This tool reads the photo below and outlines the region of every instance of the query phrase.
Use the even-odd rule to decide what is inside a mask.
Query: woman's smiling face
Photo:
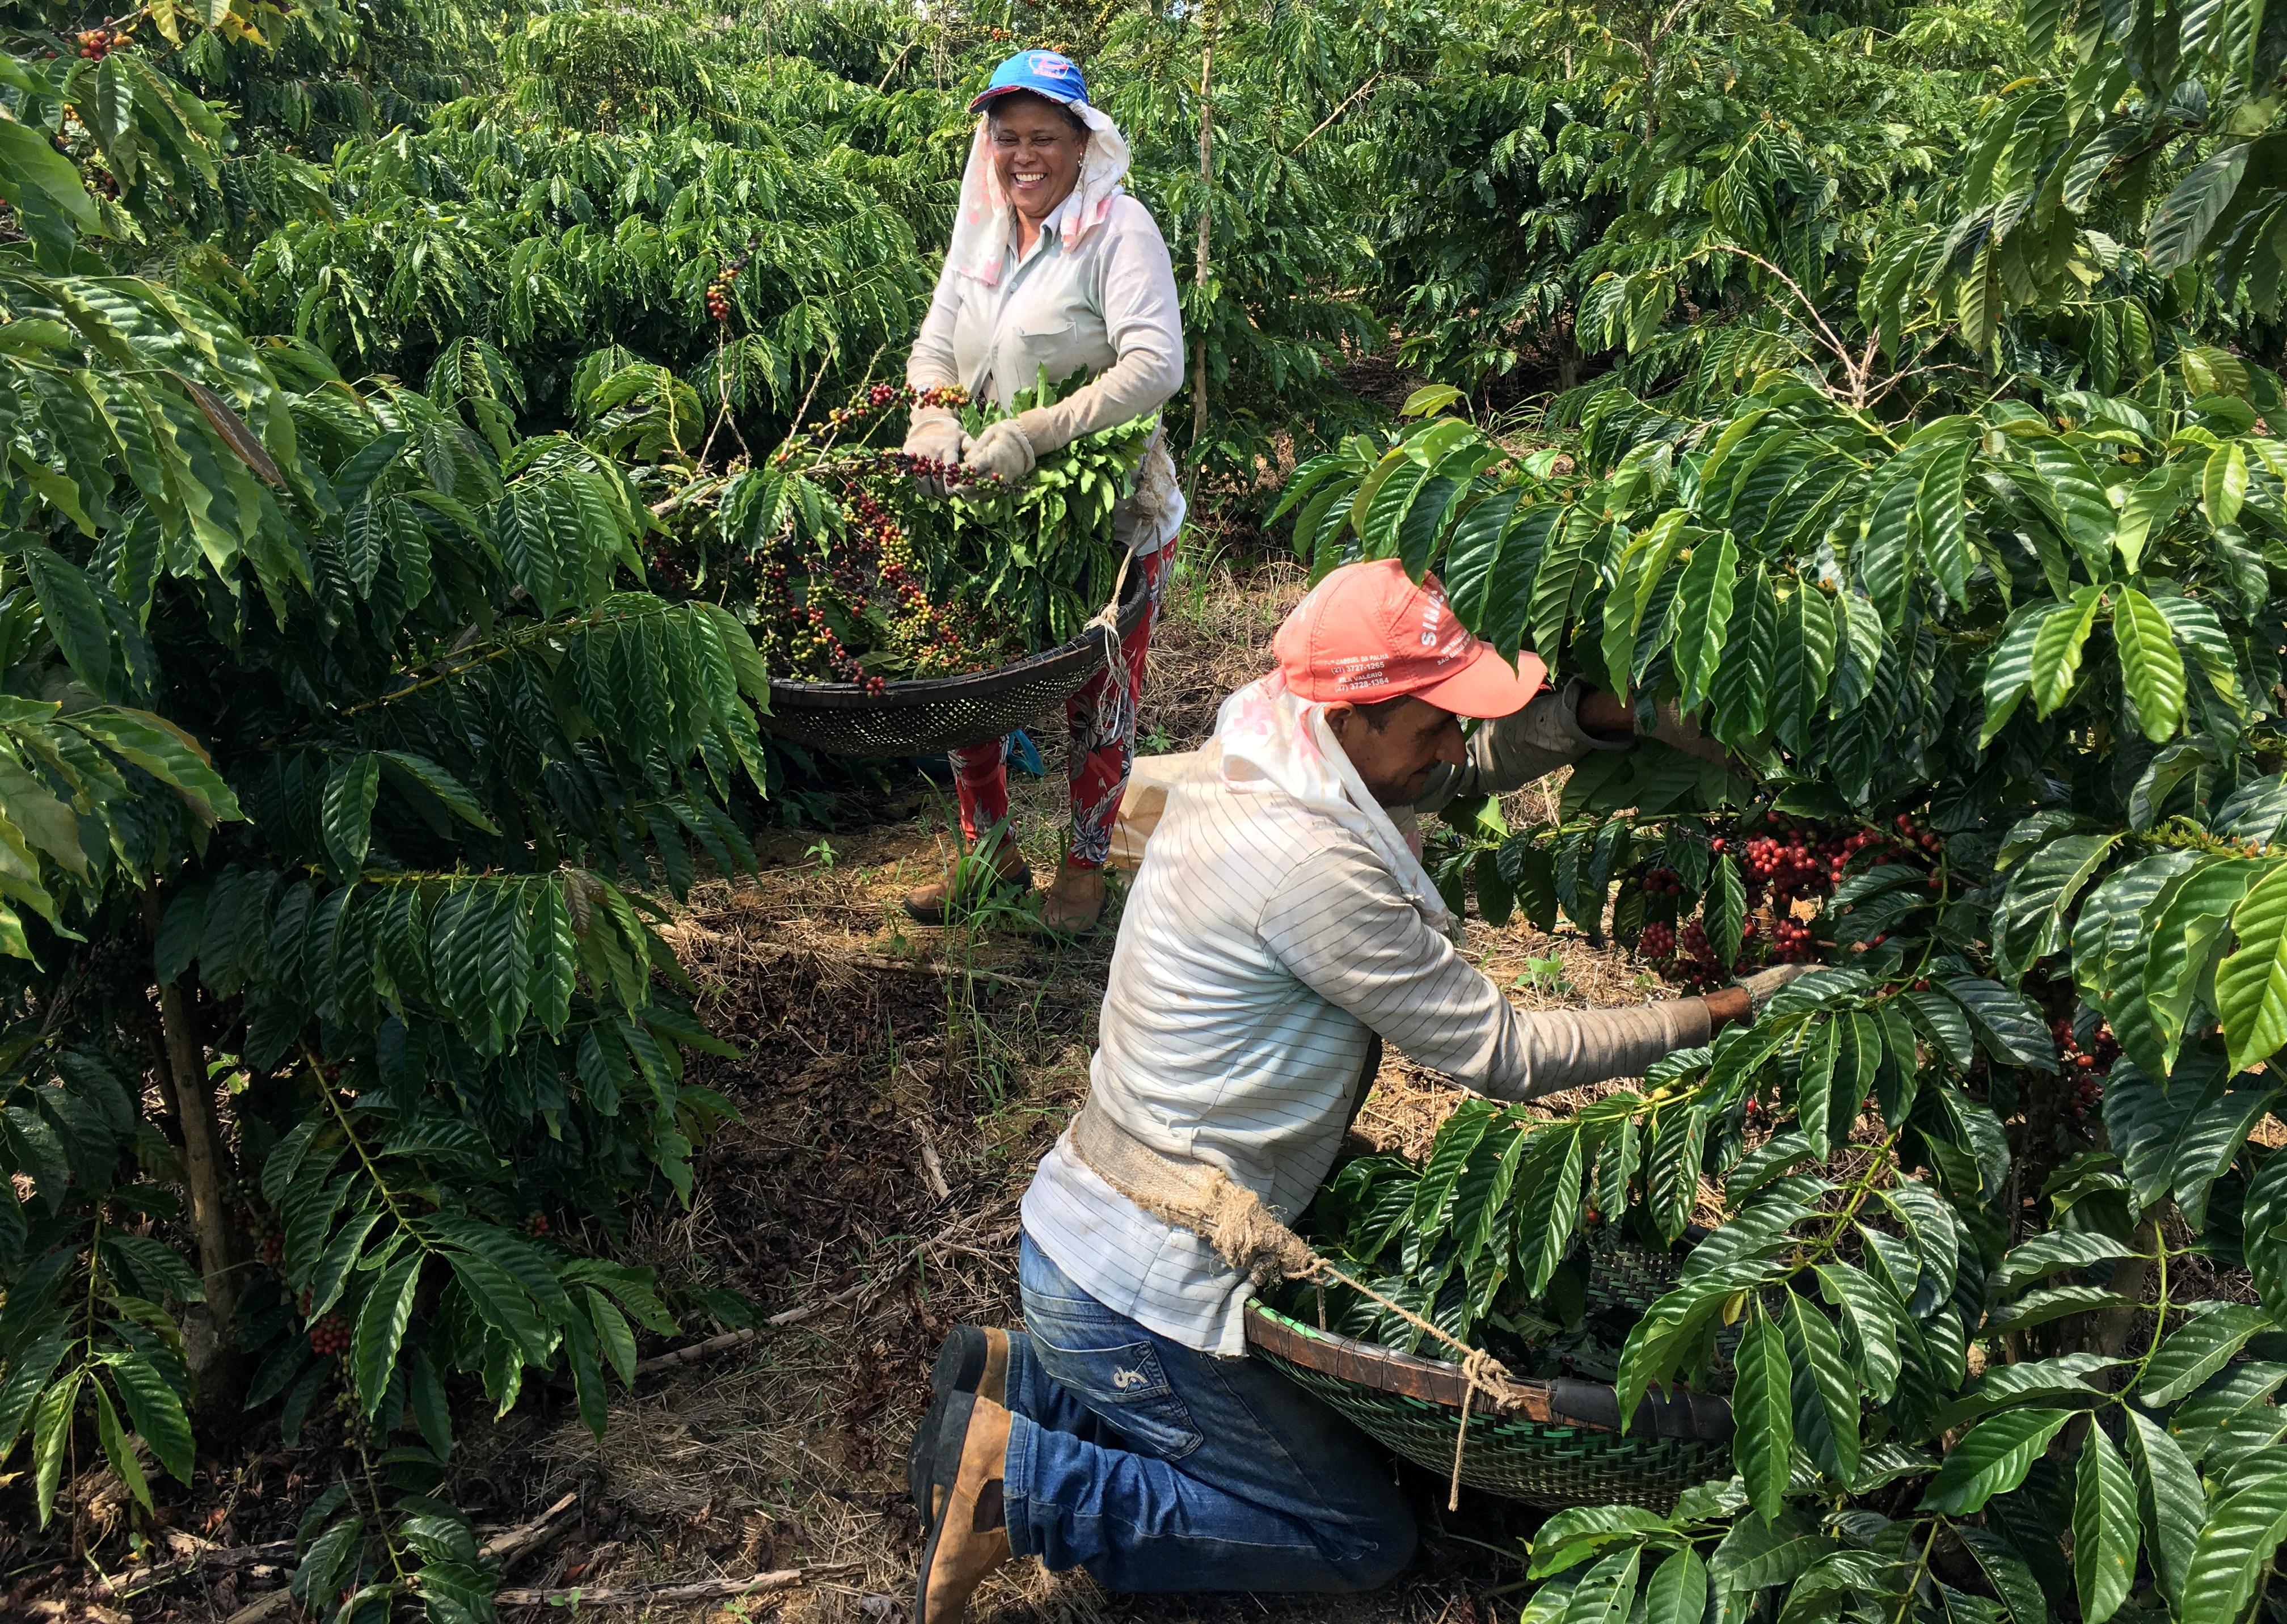
[[[988,133],[992,157],[999,183],[1021,215],[1036,226],[1067,198],[1078,182],[1087,139],[1061,108],[1037,95],[1019,94],[1002,98],[990,110]]]

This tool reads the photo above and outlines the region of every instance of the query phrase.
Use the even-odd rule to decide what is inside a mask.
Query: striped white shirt
[[[1235,794],[1222,785],[1218,744],[1170,792],[1123,913],[1091,1068],[1092,1097],[1129,1133],[1167,1153],[1217,1165],[1289,1221],[1308,1204],[1338,1152],[1373,1034],[1472,1088],[1511,1100],[1640,1072],[1658,1055],[1707,1040],[1705,1007],[1697,1001],[1595,1012],[1521,1012],[1410,904],[1388,867],[1361,836],[1275,788]],[[1100,1303],[1183,1345],[1233,1357],[1243,1353],[1246,1285],[1199,1236],[1146,1214],[1083,1165],[1062,1138],[1043,1160],[1022,1204],[1025,1228],[1065,1274]]]

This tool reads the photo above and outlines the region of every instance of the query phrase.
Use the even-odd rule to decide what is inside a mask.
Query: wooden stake
[[[1196,250],[1195,287],[1199,296],[1202,328],[1210,268],[1212,156],[1211,65],[1217,20],[1217,0],[1207,0],[1201,12],[1202,40],[1199,136],[1200,195]],[[1193,426],[1191,448],[1193,481],[1197,475],[1197,454],[1204,435],[1207,411],[1207,367],[1204,333],[1194,336],[1191,402]]]

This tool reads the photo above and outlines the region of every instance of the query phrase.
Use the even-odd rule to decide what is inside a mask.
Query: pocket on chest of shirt
[[[1076,320],[1057,321],[1048,315],[1012,322],[1002,356],[1016,375],[1011,381],[1016,389],[1032,389],[1043,376],[1050,385],[1063,385],[1077,373],[1093,374],[1102,369],[1104,342],[1100,328],[1091,332]]]
[[[1149,1341],[1115,1342],[1120,1332],[1079,1321],[1039,1319],[1035,1304],[1028,1301],[1026,1321],[1032,1352],[1044,1371],[1138,1446],[1138,1450],[1168,1460],[1182,1459],[1200,1446],[1204,1438],[1183,1401],[1167,1380],[1155,1348]],[[1133,1327],[1121,1327],[1132,1337]]]

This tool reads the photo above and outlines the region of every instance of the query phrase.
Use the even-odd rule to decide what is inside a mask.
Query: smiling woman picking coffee
[[[1183,362],[1179,307],[1167,245],[1148,210],[1123,190],[1129,150],[1113,122],[1088,103],[1080,69],[1059,53],[1034,50],[1004,61],[971,107],[979,115],[946,260],[906,368],[907,381],[919,389],[954,385],[1008,408],[1019,391],[1082,374],[1089,380],[1058,401],[993,423],[972,439],[950,409],[915,408],[906,451],[1013,482],[1031,473],[1038,457],[1085,434],[1156,411],[1181,385]],[[1069,850],[1040,905],[1043,927],[1065,932],[1089,929],[1101,913],[1110,830],[1129,772],[1145,651],[1185,507],[1161,436],[1155,435],[1130,495],[1115,509],[1115,531],[1144,581],[1151,608],[1120,647],[1123,683],[1099,673],[1067,701],[1072,820]],[[1007,831],[1006,740],[952,752],[965,839],[993,846],[980,867],[988,888],[1012,893],[1029,888],[1030,873]],[[957,899],[950,875],[912,892],[905,906],[917,921],[940,923]]]

